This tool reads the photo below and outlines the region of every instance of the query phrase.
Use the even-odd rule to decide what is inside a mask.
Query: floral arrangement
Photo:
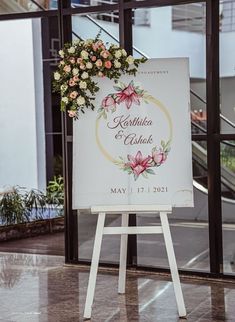
[[[101,106],[98,110],[99,116],[97,117],[102,117],[107,118],[107,114],[110,110],[113,114],[116,110],[118,105],[122,104],[120,103],[125,103],[126,108],[129,109],[131,108],[132,104],[140,105],[140,100],[142,99],[147,103],[148,103],[147,99],[149,96],[147,92],[148,91],[143,90],[139,84],[134,83],[133,79],[128,85],[119,81],[113,87],[116,92],[108,94],[101,102]]]
[[[59,51],[61,59],[58,65],[58,69],[54,74],[54,81],[53,83],[55,91],[61,93],[61,111],[67,111],[70,117],[77,119],[80,112],[84,113],[86,108],[94,109],[93,101],[95,98],[95,94],[100,90],[93,78],[95,76],[108,78],[117,81],[123,73],[135,75],[139,64],[145,62],[146,58],[135,59],[130,55],[128,56],[126,51],[118,46],[113,44],[110,45],[106,44],[99,38],[100,34],[93,40],[89,39],[85,41],[79,40],[66,44],[63,49]]]
[[[139,150],[135,156],[129,155],[127,155],[127,160],[125,160],[121,157],[119,157],[119,159],[116,163],[122,170],[127,172],[130,175],[134,175],[134,179],[137,180],[140,174],[145,178],[147,179],[148,178],[148,174],[150,174],[154,175],[155,173],[153,169],[152,168],[161,166],[166,160],[169,152],[170,150],[170,142],[169,140],[166,144],[162,139],[161,143],[161,147],[158,148],[156,145],[152,150],[151,155],[150,155],[143,157],[142,152],[140,151]]]

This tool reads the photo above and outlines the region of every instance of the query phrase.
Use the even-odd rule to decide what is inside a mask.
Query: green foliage
[[[47,188],[47,192],[46,194],[47,198],[47,202],[48,204],[52,204],[63,205],[64,201],[64,186],[63,177],[61,176],[54,176],[53,180],[49,181]]]
[[[1,194],[0,197],[0,218],[2,225],[6,225],[23,223],[35,220],[43,219],[45,210],[49,211],[49,217],[51,211],[55,210],[59,216],[63,214],[64,190],[63,177],[59,176],[49,182],[46,192],[46,194],[41,191],[33,189],[29,191],[19,187],[14,187],[10,190]]]
[[[28,215],[26,210],[24,201],[24,197],[20,192],[19,188],[18,187],[14,187],[11,191],[4,193],[0,201],[0,213],[2,221],[3,224],[7,225],[12,224],[21,223],[29,221]]]

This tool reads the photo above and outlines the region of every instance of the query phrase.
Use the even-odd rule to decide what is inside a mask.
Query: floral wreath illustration
[[[108,94],[102,101],[100,107],[97,112],[98,114],[96,122],[96,139],[98,147],[107,159],[129,174],[134,176],[134,180],[138,179],[140,175],[147,179],[149,174],[151,175],[155,175],[154,169],[165,163],[171,148],[172,134],[172,121],[169,113],[162,103],[151,95],[138,84],[132,80],[128,85],[119,81],[113,87],[116,92]],[[140,106],[142,100],[147,104],[151,102],[160,109],[163,113],[168,123],[169,131],[169,137],[166,141],[162,140],[160,146],[154,146],[148,156],[144,156],[140,150],[134,155],[129,154],[124,158],[120,155],[118,159],[114,159],[104,148],[99,137],[99,124],[101,119],[107,120],[108,113],[114,113],[122,102],[129,111],[134,105]]]

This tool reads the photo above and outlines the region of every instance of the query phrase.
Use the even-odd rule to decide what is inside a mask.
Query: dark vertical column
[[[53,132],[52,108],[51,99],[52,101],[51,74],[52,72],[50,66],[50,61],[47,60],[51,58],[50,53],[50,35],[49,18],[45,17],[41,19],[42,35],[42,41],[43,63],[43,72],[44,94],[44,109],[45,117],[45,131],[46,153],[46,176],[47,182],[53,178],[53,156],[54,152],[53,145],[53,135],[46,135]]]
[[[222,273],[223,256],[222,243],[222,227],[221,204],[221,182],[220,159],[220,141],[217,139],[220,132],[220,109],[219,86],[219,0],[207,0],[206,5],[206,13],[207,17],[206,22],[206,45],[207,83],[207,152],[208,174],[208,201],[209,223],[210,260],[210,267],[211,273],[217,274]]]
[[[132,54],[133,52],[133,45],[132,24],[132,9],[125,9],[124,11],[123,4],[125,0],[120,0],[119,3],[119,38],[120,46],[126,50],[128,54]],[[135,235],[129,235],[128,238],[128,247],[127,264],[130,266],[136,266],[137,264],[137,236]],[[130,214],[129,219],[129,226],[136,226],[136,215],[134,214]]]
[[[78,260],[78,247],[77,224],[77,219],[76,212],[72,210],[72,138],[73,136],[72,119],[68,117],[67,113],[63,113],[62,118],[63,147],[63,169],[65,192],[65,202],[64,206],[65,218],[65,261],[69,263]],[[71,0],[59,0],[58,3],[58,10],[59,14],[58,18],[59,22],[59,26],[60,42],[62,48],[64,43],[72,41],[72,30],[71,15],[63,15],[63,9],[70,8],[71,4]]]

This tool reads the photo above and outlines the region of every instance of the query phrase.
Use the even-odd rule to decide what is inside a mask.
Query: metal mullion
[[[132,9],[124,9],[124,4],[125,0],[119,0],[119,38],[120,46],[124,48],[130,56],[133,52],[133,46],[132,23]],[[136,266],[137,264],[137,236],[135,235],[128,235],[128,244],[127,261],[127,265],[130,266]],[[136,226],[136,214],[130,214],[129,216],[129,220],[128,225],[131,226]]]
[[[210,269],[211,273],[219,275],[222,271],[223,267],[222,229],[221,202],[221,180],[220,157],[220,142],[215,138],[220,132],[220,112],[219,89],[219,0],[206,0],[206,48],[207,80],[206,84],[207,94],[207,154],[208,176],[208,207],[210,258]]]
[[[155,7],[170,6],[187,4],[194,3],[200,3],[204,1],[200,0],[188,0],[190,1],[184,0],[145,0],[141,1],[129,1],[124,3],[124,9],[135,9],[142,8]]]
[[[207,139],[207,135],[203,134],[192,134],[192,141],[206,141]]]
[[[64,12],[65,15],[70,14],[74,15],[77,14],[87,14],[104,12],[117,11],[118,11],[119,7],[119,5],[117,4],[108,4],[106,5],[101,5],[85,7],[81,7],[66,9]]]
[[[7,20],[25,19],[37,18],[46,17],[57,16],[58,14],[58,10],[47,10],[49,11],[44,11],[26,12],[19,13],[1,14],[0,17],[0,21]]]
[[[65,224],[65,263],[71,263],[78,260],[78,245],[77,224],[77,220],[76,211],[72,211],[72,141],[71,139],[73,130],[72,125],[72,119],[68,117],[67,113],[62,113],[62,134],[63,167],[64,186],[65,196],[64,206]],[[70,7],[72,1],[68,0],[58,0],[58,18],[59,36],[61,49],[66,42],[70,42],[72,39],[72,33],[71,14],[69,17],[68,15],[64,16],[64,9]]]

